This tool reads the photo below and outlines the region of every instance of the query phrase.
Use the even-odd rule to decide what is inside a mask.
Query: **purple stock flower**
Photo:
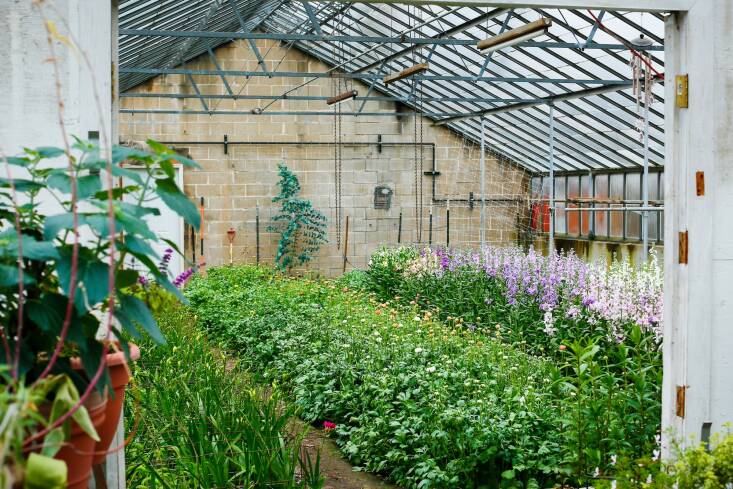
[[[177,288],[181,288],[190,278],[195,272],[193,268],[189,268],[183,272],[176,277],[173,282],[173,285],[177,287]]]

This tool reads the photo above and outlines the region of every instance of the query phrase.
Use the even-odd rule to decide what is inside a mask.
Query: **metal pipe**
[[[433,208],[431,204],[429,211],[429,238],[428,242],[429,246],[432,246],[433,225]]]
[[[480,159],[480,178],[481,198],[480,221],[480,245],[483,250],[485,243],[485,220],[486,216],[485,187],[485,119],[482,117],[480,121],[480,152],[481,150]]]
[[[450,200],[449,198],[446,202],[446,247],[450,247]]]
[[[554,168],[554,106],[551,102],[549,105],[549,160],[550,196],[550,219],[549,242],[549,249],[551,253],[554,251],[555,217],[555,191]]]
[[[397,243],[400,244],[401,242],[402,221],[403,214],[401,210],[399,214],[398,227],[398,232]]]
[[[259,206],[257,203],[256,208],[255,230],[256,232],[256,263],[259,264],[260,260],[260,213]]]
[[[648,188],[649,182],[649,107],[650,103],[649,96],[645,94],[644,122],[643,147],[643,156],[644,170],[642,180],[642,190],[643,206],[648,208],[649,200]],[[649,214],[647,210],[642,213],[642,233],[643,247],[641,259],[642,263],[646,263],[648,259],[648,252],[649,238],[648,234]]]

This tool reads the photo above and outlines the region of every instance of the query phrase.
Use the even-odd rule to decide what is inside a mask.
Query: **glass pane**
[[[649,212],[649,240],[658,240],[659,212]],[[659,179],[659,175],[653,172],[649,177],[649,200],[658,200],[659,196],[658,192],[659,190],[658,183]]]
[[[581,176],[581,197],[586,198],[592,198],[591,179],[589,175]],[[593,213],[586,211],[582,211],[580,219],[581,223],[581,234],[584,236],[588,236],[590,229],[590,219]],[[582,203],[582,207],[591,207],[590,203]]]
[[[566,212],[563,210],[566,204],[564,201],[565,199],[565,193],[566,177],[562,177],[558,178],[555,178],[555,199],[564,202],[556,203],[556,209],[555,213],[556,217],[555,222],[555,232],[561,234],[567,233],[566,222]]]
[[[567,233],[571,235],[579,235],[580,231],[580,212],[574,211],[567,212],[566,218],[567,222]],[[580,178],[577,176],[569,176],[567,179],[567,194],[568,199],[580,197]],[[568,203],[567,207],[572,207],[576,208],[579,206],[575,203]]]
[[[610,174],[610,200],[623,200],[623,188],[624,174]],[[623,222],[624,220],[622,212],[611,212],[610,220],[611,224],[610,231],[610,236],[619,238],[623,237]],[[613,204],[609,207],[623,207],[619,204]]]
[[[641,200],[641,183],[642,173],[628,173],[626,176],[626,200]],[[641,239],[641,215],[637,212],[628,212],[626,218],[626,223],[627,229],[626,236],[630,239]],[[637,204],[631,204],[628,206],[632,207]]]
[[[595,217],[595,221],[594,223],[595,227],[594,234],[599,237],[604,237],[608,236],[608,223],[607,212],[594,212]],[[599,199],[608,199],[608,175],[597,175],[594,177],[595,181],[595,196]],[[595,204],[596,207],[605,207],[606,203]]]

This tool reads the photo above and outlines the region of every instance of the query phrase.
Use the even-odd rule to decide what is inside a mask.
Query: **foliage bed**
[[[655,258],[647,265],[636,271],[628,262],[614,262],[610,268],[605,264],[584,262],[572,254],[556,254],[546,257],[512,248],[486,248],[478,252],[438,249],[384,248],[373,255],[367,272],[355,272],[342,281],[374,292],[383,300],[393,298],[404,304],[418,304],[422,310],[436,309],[440,318],[450,323],[485,332],[500,341],[523,348],[535,355],[551,360],[558,368],[559,389],[569,400],[556,418],[567,438],[568,455],[565,459],[578,481],[615,474],[619,458],[634,464],[656,451],[661,417],[661,393],[662,275]]]
[[[247,267],[212,269],[206,278],[194,278],[186,292],[202,327],[222,339],[230,349],[239,352],[244,363],[268,381],[285,384],[306,421],[336,421],[336,437],[345,454],[362,469],[381,473],[405,487],[520,487],[546,487],[554,481],[567,478],[567,439],[558,420],[563,411],[556,369],[549,362],[464,327],[447,326],[434,318],[436,313],[374,300],[369,294],[349,291],[333,282],[318,282],[284,277],[270,270]]]
[[[166,345],[156,347],[145,342],[143,358],[134,367],[134,388],[126,400],[126,425],[128,429],[139,423],[131,444],[126,448],[127,480],[130,487],[157,488],[275,487],[289,489],[317,488],[322,486],[316,460],[301,459],[300,447],[304,434],[288,424],[295,411],[295,406],[284,404],[277,395],[254,387],[240,363],[229,360],[210,343],[204,334],[193,327],[194,319],[186,309],[169,303],[159,315],[159,323],[168,340]]]

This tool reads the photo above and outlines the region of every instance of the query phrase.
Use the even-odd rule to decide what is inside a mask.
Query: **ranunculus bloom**
[[[332,422],[328,421],[324,421],[323,426],[326,431],[330,431],[335,429],[336,428],[336,424]]]

